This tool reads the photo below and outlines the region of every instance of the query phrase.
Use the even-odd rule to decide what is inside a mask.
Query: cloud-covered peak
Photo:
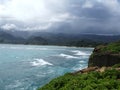
[[[12,24],[3,24],[5,25],[1,26],[2,29],[7,30],[12,30],[17,29],[16,25]]]

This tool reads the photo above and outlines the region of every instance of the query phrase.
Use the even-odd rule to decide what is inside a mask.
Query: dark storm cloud
[[[112,34],[110,33],[119,34],[120,32],[120,10],[119,12],[120,6],[120,0],[63,0],[59,1],[53,0],[47,0],[50,1],[46,3],[45,0],[42,0],[37,3],[41,3],[41,6],[35,2],[39,0],[31,0],[28,4],[28,0],[22,0],[19,2],[16,0],[11,0],[12,3],[10,5],[13,3],[17,5],[17,6],[12,7],[5,3],[6,2],[9,1],[10,3],[10,0],[3,0],[1,3],[4,1],[4,4],[1,4],[0,5],[0,10],[2,13],[0,16],[1,21],[0,22],[1,27],[5,29],[6,28],[8,29],[12,27],[13,28],[21,30],[47,30],[52,32],[79,33],[99,33]],[[9,15],[9,12],[12,12],[11,9],[15,8],[16,7],[13,11],[17,12],[16,14]],[[20,9],[19,7],[19,3],[21,3],[21,5],[26,7],[26,9]],[[23,11],[29,13],[29,16],[23,14]],[[34,4],[35,8],[33,8],[33,10],[31,7],[32,4]],[[30,8],[32,9],[32,10],[27,10]],[[5,10],[6,10],[6,12],[2,11]],[[7,5],[10,7],[5,6]],[[9,10],[8,9],[9,8],[10,8]]]
[[[72,6],[70,11],[73,15],[77,15],[75,16],[80,17],[75,21],[73,21],[73,24],[72,24],[74,28],[73,30],[74,32],[93,33],[101,33],[105,34],[104,33],[108,34],[112,33],[116,34],[120,33],[120,13],[118,9],[120,8],[119,4],[120,4],[117,0],[113,1],[115,0],[109,0],[109,2],[104,2],[104,0],[101,0],[101,3],[100,0],[96,1],[98,0],[89,1],[91,0],[85,0],[83,1],[82,1],[76,4],[74,4],[73,8]],[[112,3],[109,3],[110,2]]]

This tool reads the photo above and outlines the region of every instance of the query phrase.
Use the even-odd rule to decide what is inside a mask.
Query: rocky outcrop
[[[102,73],[106,71],[107,70],[113,70],[114,69],[120,71],[120,66],[119,68],[120,64],[118,67],[113,67],[115,66],[109,67],[96,67],[98,66],[93,67],[89,67],[75,72],[71,73],[73,75],[80,74],[78,73],[82,74],[86,73],[86,74],[94,71]]]
[[[120,42],[116,42],[118,43],[113,43],[106,46],[99,46],[94,49],[93,53],[90,58],[89,61],[88,65],[90,66],[88,67],[95,66],[101,67],[104,66],[108,66],[106,67],[111,66],[112,66],[116,64],[120,63],[120,47],[119,49],[120,45]]]
[[[94,67],[91,67],[80,70],[73,73],[74,74],[82,73],[86,73],[90,72],[95,71],[100,68],[96,67],[98,66]]]

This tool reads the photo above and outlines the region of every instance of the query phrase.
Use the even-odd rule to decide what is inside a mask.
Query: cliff
[[[89,63],[89,67],[92,66],[99,66],[97,67],[108,66],[106,67],[111,66],[112,66],[116,64],[120,63],[120,40],[119,42],[108,44],[110,45],[103,46],[99,46],[94,49],[93,53],[90,57],[89,61],[88,65]]]
[[[39,90],[120,90],[120,42],[115,42],[117,43],[112,43],[108,45],[104,46],[99,46],[94,49],[93,53],[90,58],[89,61],[89,67],[85,69],[77,71],[73,73],[68,73],[63,76],[59,77],[54,79],[44,86],[38,89]]]

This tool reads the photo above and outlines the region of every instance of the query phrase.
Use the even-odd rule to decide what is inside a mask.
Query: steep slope
[[[105,66],[112,66],[112,65],[120,63],[120,41],[118,42],[109,44],[109,45],[104,46],[100,46],[96,47],[94,51],[93,52],[93,53],[90,58],[89,62],[89,66],[100,66],[98,67]]]
[[[78,72],[65,74],[65,75],[54,79],[44,86],[41,88],[37,90],[120,90],[120,68],[116,68],[110,67],[109,68],[105,67],[100,68],[96,67],[89,67],[89,68],[82,70],[81,70]]]

